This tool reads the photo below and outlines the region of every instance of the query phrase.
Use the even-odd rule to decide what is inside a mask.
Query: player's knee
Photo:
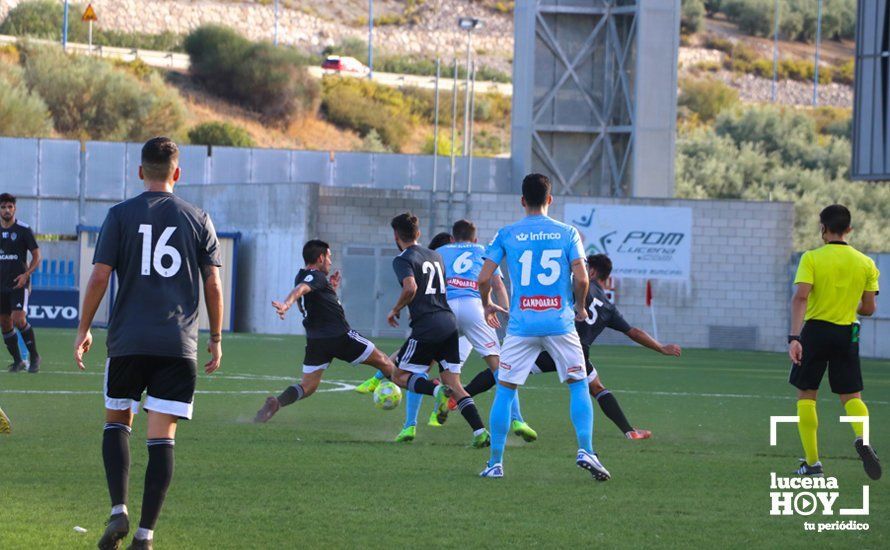
[[[861,399],[861,392],[854,392],[856,393],[844,394],[840,394],[839,397],[842,404],[845,404],[849,401],[853,399]]]
[[[602,384],[598,378],[589,383],[589,387],[591,395],[595,396],[602,392],[606,389]]]
[[[12,319],[12,323],[16,328],[20,330],[24,329],[27,325],[27,319],[23,313],[20,315],[13,315]]]
[[[3,333],[8,333],[13,330],[14,326],[11,318],[7,317],[0,322],[0,329],[2,329]]]

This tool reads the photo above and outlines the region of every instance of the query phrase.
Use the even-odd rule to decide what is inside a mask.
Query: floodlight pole
[[[819,70],[820,53],[821,33],[823,6],[823,0],[818,0],[818,7],[817,24],[816,35],[814,69],[813,103],[814,107],[818,105],[818,92]]]
[[[458,77],[458,63],[455,57],[453,67],[452,113],[451,136],[451,147],[450,156],[451,168],[449,192],[453,195],[455,183],[455,154],[456,126],[457,107],[456,103],[458,99],[458,91],[457,87]]]
[[[779,93],[778,89],[779,81],[779,0],[775,0],[775,11],[773,15],[773,88],[772,92],[773,100],[774,104],[778,98]]]
[[[473,151],[473,139],[474,117],[472,116],[469,123],[468,144],[467,167],[467,187],[466,192],[468,196],[472,193],[472,173]],[[470,110],[474,115],[475,105],[476,64],[473,60],[471,67],[472,77],[471,81],[470,94],[471,99]]]
[[[368,78],[373,79],[373,27],[374,23],[373,0],[369,0],[368,32],[368,65],[369,69]]]
[[[436,58],[436,71],[434,109],[434,140],[433,145],[434,149],[433,154],[433,169],[432,190],[434,194],[437,190],[438,160],[439,134],[439,111],[440,89],[441,63],[440,58]]]
[[[465,111],[463,152],[464,156],[468,155],[469,143],[469,139],[468,135],[469,127],[470,92],[471,64],[472,32],[472,27],[467,32],[466,74],[465,95]]]
[[[63,15],[62,38],[62,45],[64,50],[67,51],[68,33],[69,4],[69,0],[65,0],[64,4]]]

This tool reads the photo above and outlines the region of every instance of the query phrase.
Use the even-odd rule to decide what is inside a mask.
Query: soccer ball
[[[397,385],[390,381],[384,381],[378,385],[373,394],[373,400],[376,407],[383,410],[390,410],[396,408],[400,403],[402,396],[401,390]]]

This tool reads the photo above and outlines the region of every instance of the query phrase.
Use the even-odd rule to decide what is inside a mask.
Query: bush
[[[7,64],[0,61],[0,135],[23,137],[46,137],[52,134],[52,122],[49,110],[40,96],[28,90],[22,71],[18,66]]]
[[[40,95],[48,105],[57,131],[67,137],[82,139],[126,141],[141,141],[153,136],[175,134],[182,125],[185,113],[180,97],[166,85],[161,77],[154,73],[143,79],[113,69],[112,65],[96,58],[69,56],[54,48],[43,49],[28,47],[23,50],[25,79],[30,89]]]
[[[353,130],[365,138],[372,130],[376,131],[383,143],[395,152],[400,152],[408,137],[415,121],[409,103],[403,94],[395,89],[378,85],[368,80],[330,76],[323,78],[323,89],[322,110],[328,120],[341,127]]]
[[[737,91],[718,80],[711,79],[692,80],[688,79],[681,82],[681,92],[678,99],[678,106],[686,108],[697,115],[700,120],[705,121],[713,120],[721,112],[735,105],[738,101],[739,96]]]
[[[441,156],[450,156],[452,143],[450,137],[450,132],[440,130],[438,144],[438,154]],[[436,147],[435,138],[435,134],[430,134],[425,141],[421,153],[423,154],[432,155]],[[461,153],[458,147],[455,152],[459,157]]]
[[[725,14],[728,19],[738,25],[742,31],[758,36],[771,36],[773,31],[774,6],[770,0],[724,0],[711,4],[705,1],[705,9],[712,15],[715,9]],[[781,3],[780,22],[780,35],[787,40],[812,41],[816,38],[817,14],[816,0],[786,0]],[[856,0],[825,0],[823,12],[822,33],[824,39],[849,39],[855,36]]]
[[[680,29],[682,34],[689,34],[698,32],[702,29],[705,15],[705,6],[702,0],[682,0],[681,11],[681,18]]]
[[[371,129],[364,138],[361,146],[363,151],[375,153],[389,153],[391,151],[383,142],[380,136],[375,129]]]
[[[198,125],[189,130],[188,135],[190,143],[197,145],[225,146],[238,147],[254,147],[254,142],[250,135],[243,128],[228,122],[207,122]]]
[[[721,9],[722,0],[704,0],[704,7],[706,12],[709,17],[712,17],[720,11]]]
[[[852,86],[854,84],[855,74],[855,64],[854,59],[850,59],[834,69],[834,81],[843,84]]]
[[[0,26],[0,34],[19,36],[27,36],[55,40],[60,40],[64,10],[63,3],[53,0],[34,0],[19,4],[9,12]],[[166,32],[156,35],[141,33],[132,33],[94,28],[93,37],[93,45],[136,48],[165,51],[182,51],[182,36],[171,32]],[[89,24],[81,21],[80,15],[84,9],[84,5],[71,3],[69,7],[69,24],[68,41],[88,43]]]
[[[252,110],[261,114],[267,123],[286,124],[295,118],[314,114],[318,107],[320,92],[317,82],[309,75],[304,66],[305,58],[293,50],[275,47],[268,43],[252,43],[231,29],[215,25],[206,25],[194,30],[186,37],[185,48],[190,57],[194,77],[213,93],[221,97],[235,101]]]

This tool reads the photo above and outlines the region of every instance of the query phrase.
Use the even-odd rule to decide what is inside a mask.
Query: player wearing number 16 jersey
[[[178,146],[167,138],[154,138],[143,146],[139,175],[145,182],[145,193],[110,208],[95,248],[93,271],[86,288],[74,354],[78,367],[84,369],[83,356],[91,347],[90,325],[107,288],[112,271],[116,273],[119,285],[109,323],[104,389],[106,414],[102,450],[112,509],[106,530],[99,543],[99,549],[117,549],[129,530],[127,499],[130,462],[129,439],[134,412],[146,391],[148,464],[146,470],[140,522],[130,548],[152,548],[153,531],[174,471],[174,440],[178,419],[191,419],[196,377],[200,285],[202,280],[210,327],[208,347],[212,359],[204,366],[207,374],[214,372],[221,363],[222,291],[218,268],[220,264],[219,243],[209,215],[171,193],[180,175]]]
[[[486,260],[479,277],[480,292],[488,323],[498,327],[497,308],[490,303],[491,279],[498,265],[505,260],[509,268],[512,287],[510,318],[502,348],[497,388],[490,419],[492,434],[491,457],[487,466],[480,475],[484,477],[502,477],[504,448],[510,421],[510,411],[517,387],[523,384],[534,367],[536,358],[544,350],[554,359],[561,382],[566,382],[570,391],[570,411],[578,442],[576,465],[589,471],[598,480],[604,481],[611,477],[594,452],[592,443],[593,417],[592,401],[587,390],[584,354],[573,322],[587,319],[585,304],[589,281],[580,236],[575,228],[549,218],[546,213],[552,200],[550,180],[541,174],[532,174],[525,177],[522,184],[522,203],[527,215],[523,220],[500,229],[486,250]]]

